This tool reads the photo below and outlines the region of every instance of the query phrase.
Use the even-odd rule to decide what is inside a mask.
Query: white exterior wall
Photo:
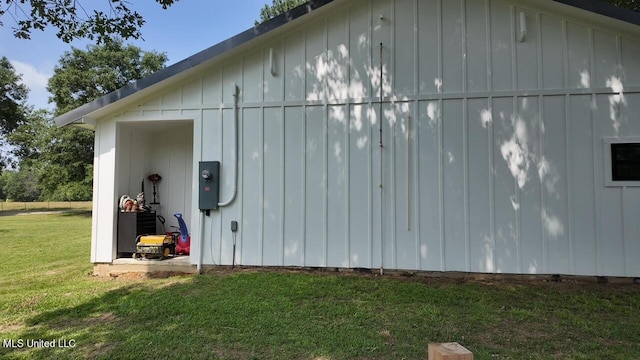
[[[204,219],[204,264],[232,264],[231,220],[239,220],[237,263],[248,265],[378,268],[499,273],[551,273],[640,277],[640,187],[604,187],[603,137],[640,136],[640,37],[600,23],[576,10],[572,14],[551,11],[565,6],[539,1],[463,0],[354,0],[332,2],[327,9],[255,41],[252,48],[238,50],[180,85],[122,114],[118,121],[133,119],[163,120],[180,116],[194,118],[193,160],[221,160],[223,173],[222,200],[227,199],[233,186],[231,156],[233,117],[233,84],[240,86],[240,172],[238,197],[233,204]],[[115,159],[109,148],[116,129],[103,119],[97,129],[98,213],[102,217],[103,201],[112,201],[108,171]],[[196,175],[192,179],[192,234],[198,233]],[[93,227],[108,240],[112,213]],[[521,11],[526,15],[527,31],[524,42],[518,42]],[[379,46],[382,42],[382,105],[379,101],[380,79]],[[194,240],[192,262],[198,261],[199,244]],[[274,50],[274,76],[271,72],[270,49]],[[383,149],[378,146],[381,120]],[[109,246],[95,246],[101,255]],[[91,258],[99,262],[110,254]]]

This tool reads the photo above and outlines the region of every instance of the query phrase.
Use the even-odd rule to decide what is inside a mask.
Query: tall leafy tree
[[[10,142],[15,146],[14,153],[24,165],[36,170],[44,198],[55,200],[85,200],[91,196],[93,152],[93,132],[72,127],[57,128],[54,124],[50,113],[30,109],[27,113],[28,121],[11,135]],[[48,90],[52,95],[51,99],[56,105],[54,115],[60,115],[150,74],[164,67],[167,58],[164,53],[144,51],[135,46],[125,45],[120,41],[108,41],[104,44],[90,46],[85,50],[74,48],[62,56],[48,84]]]
[[[7,136],[15,130],[18,126],[24,122],[23,108],[28,94],[28,88],[23,84],[21,84],[21,76],[15,72],[15,70],[10,62],[5,56],[0,59],[0,147],[5,146]],[[8,159],[3,155],[4,150],[0,150],[0,174],[7,165]]]
[[[13,33],[16,38],[29,39],[33,30],[43,30],[49,27],[55,28],[60,39],[68,43],[75,39],[83,38],[94,39],[101,43],[113,36],[124,38],[141,38],[140,30],[144,22],[143,16],[130,7],[131,2],[126,0],[103,0],[102,8],[96,7],[101,4],[93,0],[82,1],[78,0],[2,0],[0,4],[0,26],[4,26],[2,19],[10,18],[14,22]],[[165,10],[178,0],[155,0]]]
[[[28,89],[24,84],[21,84],[21,75],[17,74],[11,63],[6,57],[1,57],[0,61],[0,131],[4,136],[14,130],[24,119],[22,108],[27,97]]]
[[[137,46],[125,45],[119,39],[102,44],[90,46],[85,50],[74,48],[63,55],[54,69],[54,75],[50,78],[47,89],[52,94],[51,101],[56,104],[55,115],[62,114],[124,86],[131,82],[145,77],[162,68],[167,60],[166,54],[152,51],[144,51]]]
[[[260,16],[260,21],[256,21],[256,24],[264,22],[273,18],[285,12],[303,4],[307,2],[306,0],[272,0],[272,5],[266,5],[261,9]]]

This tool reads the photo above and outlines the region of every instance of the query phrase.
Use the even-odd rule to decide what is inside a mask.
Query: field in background
[[[477,359],[640,359],[640,286],[592,283],[528,281],[470,281],[412,276],[345,273],[218,268],[210,274],[148,278],[135,274],[122,275],[116,278],[96,278],[91,275],[92,267],[89,261],[91,217],[86,211],[52,215],[0,216],[0,230],[4,235],[0,264],[0,359],[174,359],[285,359],[318,360],[427,359],[427,343],[457,341],[472,351]],[[27,340],[58,341],[53,348],[27,347]]]
[[[12,202],[0,201],[0,212],[6,211],[10,212],[15,211],[43,211],[66,210],[83,210],[90,211],[92,208],[92,201],[80,202]]]

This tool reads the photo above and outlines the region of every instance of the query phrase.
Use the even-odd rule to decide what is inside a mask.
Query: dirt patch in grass
[[[115,344],[106,344],[100,341],[99,343],[83,346],[84,358],[96,358],[108,354],[115,346]]]
[[[164,272],[129,272],[110,274],[110,278],[115,280],[132,281],[136,281],[148,279],[166,279],[174,277],[189,277],[193,275],[182,272],[173,272],[168,271]]]
[[[0,325],[0,333],[11,332],[17,331],[21,330],[24,326],[23,324],[3,324],[5,325]]]
[[[49,326],[52,330],[61,331],[67,330],[70,328],[91,328],[97,326],[106,326],[114,324],[121,321],[122,319],[116,315],[110,312],[107,312],[96,316],[92,316],[84,318],[63,318],[58,321],[52,322]]]

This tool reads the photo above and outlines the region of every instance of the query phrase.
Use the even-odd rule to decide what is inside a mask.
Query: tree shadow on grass
[[[0,348],[0,357],[17,358],[25,357],[39,359],[96,358],[100,359],[125,358],[246,359],[315,358],[361,358],[359,354],[373,356],[385,346],[385,338],[374,331],[369,334],[360,328],[381,327],[376,318],[370,318],[370,308],[357,314],[362,304],[350,300],[345,302],[340,311],[325,318],[318,305],[317,294],[307,294],[305,290],[292,297],[287,288],[304,285],[295,277],[280,284],[272,280],[265,286],[260,286],[261,280],[272,275],[241,275],[237,279],[226,281],[236,275],[217,277],[208,275],[158,280],[149,279],[115,289],[83,303],[38,314],[28,319],[22,332],[17,335],[17,339],[57,341],[68,345],[72,340],[75,347],[35,348]],[[361,319],[357,322],[352,321],[354,314]]]
[[[0,349],[0,357],[48,359],[87,358],[184,359],[359,359],[426,358],[427,343],[458,341],[483,358],[498,356],[507,358],[540,357],[564,357],[587,358],[592,352],[598,358],[613,354],[638,354],[640,339],[637,330],[638,289],[556,284],[532,286],[517,284],[462,284],[401,279],[353,277],[328,275],[260,273],[231,273],[158,279],[115,279],[113,289],[81,303],[39,313],[26,320],[23,330],[14,330],[18,339],[75,341],[73,348]]]
[[[203,333],[181,321],[195,315],[192,308],[181,307],[181,301],[200,302],[204,299],[185,296],[193,289],[193,284],[174,284],[155,286],[141,282],[113,290],[79,305],[66,307],[36,315],[25,322],[25,328],[17,338],[23,340],[23,348],[0,348],[0,357],[59,358],[178,358],[182,357],[195,358],[212,358],[211,353],[203,349],[199,357],[189,345],[209,343],[208,334]],[[52,348],[30,348],[26,340],[39,340],[56,341],[56,346]]]

